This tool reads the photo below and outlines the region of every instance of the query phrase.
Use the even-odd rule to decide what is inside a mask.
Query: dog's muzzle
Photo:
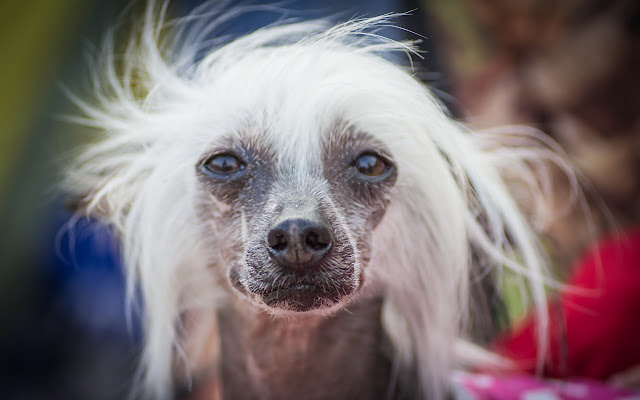
[[[344,233],[336,232],[328,221],[315,205],[311,206],[306,203],[297,202],[286,204],[278,215],[271,223],[254,251],[265,256],[261,264],[250,252],[247,258],[247,268],[251,278],[246,280],[245,287],[254,299],[270,308],[298,312],[302,312],[332,307],[355,292],[358,286],[355,276],[355,261],[354,252]]]

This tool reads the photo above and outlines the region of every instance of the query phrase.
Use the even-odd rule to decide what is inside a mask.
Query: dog
[[[390,15],[331,25],[328,21],[281,22],[237,38],[211,39],[217,27],[240,12],[224,12],[210,5],[179,21],[165,21],[167,5],[150,3],[124,49],[116,51],[115,34],[110,34],[94,68],[94,93],[89,101],[73,97],[82,114],[74,120],[97,130],[100,138],[84,148],[70,168],[64,185],[71,195],[80,199],[81,211],[112,226],[119,239],[126,268],[129,298],[142,294],[145,337],[140,369],[140,398],[168,399],[180,392],[194,398],[258,399],[447,398],[451,370],[493,356],[475,344],[494,318],[499,297],[498,278],[503,266],[525,280],[545,326],[546,260],[531,222],[536,217],[530,205],[542,204],[544,182],[536,177],[535,165],[555,156],[537,135],[475,133],[451,119],[429,89],[413,76],[413,70],[394,61],[392,55],[419,56],[412,44],[382,38],[375,29],[390,25]]]

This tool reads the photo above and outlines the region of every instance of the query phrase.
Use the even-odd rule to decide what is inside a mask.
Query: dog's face
[[[392,156],[384,146],[365,133],[339,123],[324,131],[313,153],[291,156],[280,153],[278,144],[269,142],[269,136],[258,127],[248,128],[245,132],[221,139],[214,148],[208,150],[195,167],[202,192],[202,208],[214,222],[216,232],[208,232],[214,239],[213,245],[222,250],[222,270],[234,288],[257,304],[276,312],[300,312],[331,309],[346,302],[359,290],[364,281],[364,270],[371,253],[370,245],[372,232],[384,214],[397,173]]]

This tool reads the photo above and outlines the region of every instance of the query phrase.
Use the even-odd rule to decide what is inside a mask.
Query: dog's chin
[[[255,283],[248,288],[241,282],[237,273],[231,272],[230,277],[233,286],[253,303],[269,312],[276,314],[297,314],[317,311],[322,312],[329,312],[340,308],[350,300],[361,286],[350,281],[339,283],[334,283],[327,287],[315,282],[311,279],[304,279],[294,280],[289,283],[275,285],[271,282]]]
[[[274,312],[288,312],[301,313],[305,312],[329,310],[341,304],[344,304],[351,296],[354,291],[353,288],[342,286],[326,289],[312,283],[301,282],[284,287],[271,288],[258,294],[261,302]]]

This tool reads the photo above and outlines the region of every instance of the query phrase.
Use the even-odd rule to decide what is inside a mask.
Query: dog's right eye
[[[245,168],[245,164],[235,156],[230,154],[218,154],[220,155],[215,155],[206,160],[202,166],[205,171],[218,175],[222,175],[226,176],[231,175],[244,169]]]

